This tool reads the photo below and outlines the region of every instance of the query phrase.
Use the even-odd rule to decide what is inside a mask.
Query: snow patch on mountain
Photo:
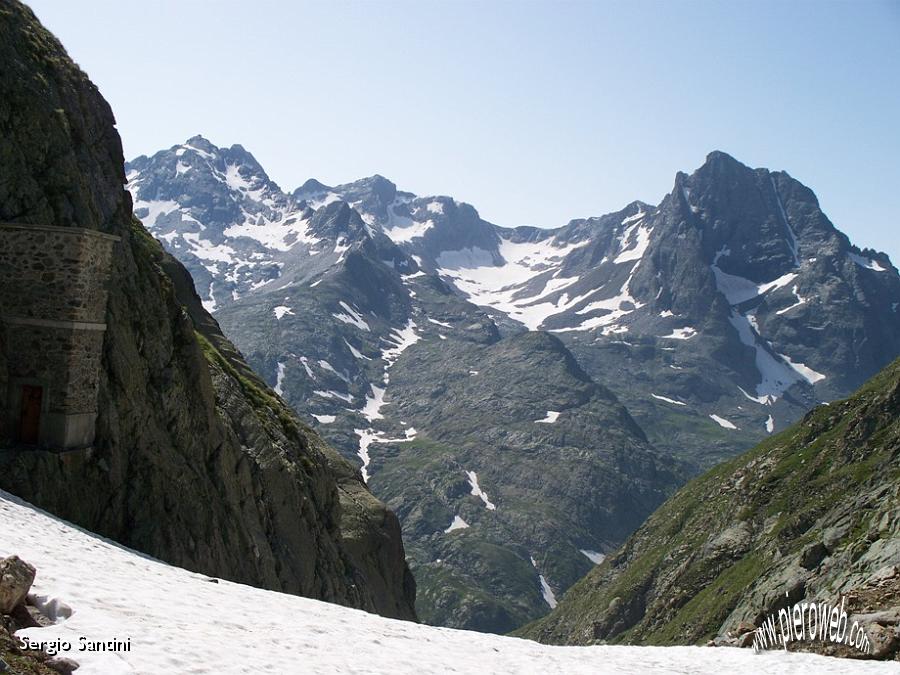
[[[354,397],[348,393],[343,393],[332,390],[314,390],[314,394],[328,399],[335,398],[346,401],[348,403],[352,403]]]
[[[723,272],[715,263],[712,267],[716,280],[717,288],[726,298],[731,306],[735,306],[756,298],[769,292],[787,286],[797,277],[797,273],[791,272],[783,275],[772,281],[760,284],[745,278]]]
[[[400,225],[393,227],[387,227],[383,228],[384,233],[395,243],[403,243],[412,241],[414,239],[423,237],[426,233],[434,227],[434,223],[431,219],[424,222],[419,222],[408,219],[409,223],[405,225]]]
[[[421,339],[416,331],[417,326],[411,318],[405,327],[398,329],[392,329],[391,334],[394,344],[393,346],[382,351],[382,358],[385,363],[385,371],[387,371],[405,350],[416,343]]]
[[[345,374],[337,371],[327,360],[321,359],[317,362],[320,368],[331,373],[339,378],[349,385],[350,381],[349,377]]]
[[[598,565],[602,563],[605,559],[605,554],[598,552],[590,550],[582,549],[578,550],[589,559],[593,564]]]
[[[309,365],[309,361],[307,357],[301,356],[299,360],[303,366],[307,375],[311,379],[316,380],[317,378],[314,373],[311,369]]]
[[[539,423],[552,424],[556,422],[559,417],[561,413],[557,411],[552,411],[548,410],[545,417],[541,419],[535,421],[535,423]]]
[[[604,311],[602,315],[589,318],[576,327],[557,329],[553,332],[561,332],[590,330],[602,327],[604,335],[620,332],[627,332],[627,326],[621,326],[617,324],[619,320],[636,310],[645,306],[632,296],[630,290],[630,285],[634,275],[641,263],[641,259],[638,259],[616,296],[593,301],[576,311],[576,315],[583,315],[598,311]],[[573,299],[567,303],[571,307],[602,289],[597,290]]]
[[[651,393],[651,396],[656,399],[672,404],[679,406],[686,406],[687,404],[683,402],[653,393]]]
[[[738,386],[739,390],[744,397],[761,405],[772,405],[778,398],[770,395],[754,396],[750,394],[745,390],[742,387]]]
[[[709,417],[720,426],[726,429],[732,430],[736,430],[739,428],[728,420],[719,416],[715,414],[710,414]]]
[[[215,282],[211,282],[209,286],[208,293],[208,299],[200,301],[205,310],[211,314],[215,312],[218,307],[218,304],[214,294],[214,290]]]
[[[383,419],[384,415],[380,411],[384,404],[384,398],[386,389],[372,384],[371,387],[371,396],[367,396],[364,407],[361,411],[362,416],[371,422],[377,419]]]
[[[471,488],[471,494],[480,498],[488,510],[496,510],[496,506],[490,500],[485,492],[480,488],[477,475],[475,471],[465,471]]]
[[[683,185],[681,191],[685,202],[693,213],[700,213],[700,208],[690,202],[690,198],[691,190]]]
[[[532,555],[530,558],[531,565],[538,571],[538,579],[542,596],[544,600],[551,609],[555,609],[558,603],[554,593],[547,580],[539,570],[535,560]]]
[[[470,526],[467,522],[458,515],[455,515],[451,523],[444,531],[445,533],[449,533],[457,530],[469,528]]]
[[[286,364],[282,362],[277,362],[277,369],[276,382],[274,386],[274,392],[280,396],[283,395],[283,388],[282,390],[286,369]]]
[[[350,351],[353,356],[358,359],[367,360],[372,361],[371,357],[366,356],[357,349],[350,343],[345,339],[343,341]]]
[[[210,240],[201,238],[199,234],[191,232],[183,232],[181,235],[182,240],[188,244],[191,253],[202,260],[228,263],[233,261],[236,256],[236,251],[230,246],[223,244],[214,244]]]
[[[179,209],[180,205],[176,202],[171,200],[155,200],[145,201],[135,199],[133,208],[135,214],[147,228],[153,228],[156,224],[159,217],[167,215]]]
[[[755,362],[757,370],[761,377],[761,381],[756,387],[757,397],[772,401],[776,400],[791,386],[802,379],[800,375],[775,354],[764,344],[758,340],[758,334],[747,317],[733,308],[729,320],[737,332],[742,343],[755,350]]]
[[[754,349],[756,366],[762,381],[757,385],[756,398],[741,390],[748,399],[769,403],[777,399],[795,383],[803,381],[812,384],[825,379],[825,375],[774,350],[769,342],[762,337],[754,310],[742,313],[737,306],[777,289],[787,286],[797,278],[797,272],[789,272],[769,282],[758,284],[747,279],[722,272],[717,263],[721,257],[730,255],[730,251],[723,247],[716,255],[711,268],[714,273],[718,289],[732,306],[729,321],[735,329],[742,343]],[[793,285],[793,291],[798,302],[776,314],[781,314],[807,301],[797,293],[798,285]]]
[[[875,261],[849,251],[848,256],[851,261],[866,269],[878,272],[885,272],[888,270]]]
[[[447,278],[474,304],[493,308],[502,311],[531,330],[537,330],[546,319],[565,310],[565,303],[539,302],[542,298],[577,282],[578,277],[560,278],[561,264],[566,256],[589,243],[588,239],[570,244],[557,242],[551,237],[543,240],[528,242],[514,242],[509,239],[500,238],[498,250],[503,262],[496,265],[492,253],[476,247],[443,252],[437,257],[438,273]],[[546,273],[547,278],[543,287],[537,292],[525,293],[525,287],[537,276]]]
[[[321,208],[342,200],[342,195],[330,191],[318,198],[306,200],[308,206],[314,210]]]
[[[271,250],[284,252],[289,251],[299,242],[312,246],[320,244],[323,240],[310,234],[309,226],[309,220],[300,218],[297,214],[289,213],[276,220],[269,220],[264,215],[255,220],[248,220],[242,223],[230,226],[222,231],[226,237],[235,238],[245,237],[253,240]]]
[[[661,338],[666,339],[688,340],[696,336],[698,332],[695,328],[689,326],[676,328],[668,335],[660,336]]]
[[[371,396],[367,396],[363,408],[359,412],[367,421],[371,422],[385,418],[381,410],[385,403],[385,396],[390,379],[389,370],[404,351],[421,339],[416,330],[417,326],[411,318],[403,328],[393,328],[390,333],[392,339],[381,338],[391,346],[382,350],[381,357],[383,364],[383,388],[371,383]],[[372,444],[378,442],[405,442],[415,438],[415,430],[403,439],[386,439],[383,433],[369,428],[355,430],[359,440],[357,453],[363,464],[361,469],[364,480],[368,483],[369,477],[368,468],[370,461],[369,449]]]
[[[402,197],[396,197],[392,203],[387,206],[387,222],[382,224],[382,230],[394,243],[408,243],[423,236],[436,225],[432,219],[418,221],[408,216],[398,214],[395,209],[397,206],[408,203],[408,200]],[[431,202],[427,208],[428,212],[436,214],[443,213],[443,205],[438,202]],[[441,211],[432,209],[432,204],[437,204]]]
[[[794,284],[792,291],[796,299],[795,303],[787,307],[780,310],[776,311],[776,315],[782,315],[802,305],[806,304],[807,299],[801,296],[798,291],[798,286]]]
[[[778,354],[788,365],[792,369],[800,375],[805,380],[809,383],[813,384],[826,378],[826,375],[816,371],[802,363],[794,361],[784,354]]]
[[[777,205],[782,221],[785,226],[789,244],[793,257],[795,267],[800,267],[801,263],[800,256],[799,247],[796,236],[789,220],[773,177],[770,174],[769,179],[775,196]]]
[[[638,219],[635,223],[627,228],[622,234],[619,239],[621,251],[612,262],[616,264],[642,259],[644,254],[649,246],[652,229],[641,224],[641,219]]]
[[[352,308],[345,301],[340,301],[339,306],[347,313],[333,313],[332,316],[342,322],[355,326],[361,330],[371,331],[369,324],[363,319],[360,313]]]
[[[285,315],[294,315],[293,311],[290,307],[286,306],[277,306],[273,308],[273,312],[277,320],[281,320]]]

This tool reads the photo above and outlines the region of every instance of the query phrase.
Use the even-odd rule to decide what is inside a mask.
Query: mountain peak
[[[743,167],[746,166],[726,152],[718,150],[714,150],[706,155],[705,165],[716,165],[723,166],[727,165]]]
[[[325,192],[331,189],[330,187],[313,178],[308,178],[295,192],[295,194],[301,193],[304,194],[311,194],[319,192]]]
[[[640,200],[634,200],[625,206],[621,211],[630,214],[635,214],[651,210],[655,207]]]
[[[374,175],[361,179],[361,182],[365,182],[375,184],[381,184],[386,183],[391,185],[395,185],[392,181],[379,174],[372,174]]]
[[[388,179],[378,174],[375,174],[371,176],[357,181],[358,185],[367,187],[387,202],[391,201],[394,197],[397,191],[396,185]]]
[[[201,135],[199,133],[185,141],[184,145],[195,147],[208,152],[210,152],[220,149],[207,139]]]

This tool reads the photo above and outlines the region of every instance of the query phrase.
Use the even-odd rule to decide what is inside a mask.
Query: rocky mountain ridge
[[[856,248],[823,215],[812,192],[783,172],[749,169],[722,152],[711,153],[705,165],[691,176],[679,172],[672,192],[655,208],[637,201],[608,216],[573,221],[558,229],[500,228],[480,219],[475,208],[446,197],[416,197],[378,176],[331,188],[312,179],[289,195],[279,191],[241,146],[220,150],[199,136],[183,145],[129,163],[130,188],[137,196],[138,213],[190,269],[200,288],[222,288],[204,298],[208,307],[225,307],[249,293],[264,292],[340,268],[345,247],[379,238],[381,253],[401,274],[434,274],[471,303],[490,311],[494,321],[508,332],[541,329],[558,333],[592,376],[604,379],[613,371],[617,380],[649,378],[650,386],[616,391],[643,426],[652,430],[662,418],[679,427],[674,444],[665,435],[653,439],[676,455],[714,440],[709,451],[690,458],[702,467],[793,421],[818,401],[846,395],[898,352],[900,280],[886,255]],[[322,208],[336,204],[345,204],[358,214],[356,234],[313,222]],[[207,182],[216,179],[216,194],[228,195],[231,211],[207,205]],[[706,437],[691,435],[690,426],[705,426]],[[277,205],[276,215],[259,213]]]

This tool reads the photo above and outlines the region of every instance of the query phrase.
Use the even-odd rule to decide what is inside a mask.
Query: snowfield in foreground
[[[51,627],[20,632],[38,641],[69,640],[76,650],[81,635],[91,640],[131,640],[131,651],[124,653],[62,653],[81,664],[77,675],[133,673],[175,674],[196,673],[479,673],[721,673],[897,673],[896,664],[855,662],[809,655],[775,652],[757,655],[748,649],[685,647],[551,647],[519,639],[425,626],[383,618],[340,606],[223,581],[212,583],[207,577],[159,562],[79,529],[0,490],[0,556],[16,554],[38,568],[31,598],[60,621]]]

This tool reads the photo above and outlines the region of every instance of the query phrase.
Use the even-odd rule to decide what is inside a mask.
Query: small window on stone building
[[[37,445],[40,439],[40,427],[43,398],[43,387],[35,385],[23,385],[21,393],[21,403],[18,430],[18,439],[22,444]]]

